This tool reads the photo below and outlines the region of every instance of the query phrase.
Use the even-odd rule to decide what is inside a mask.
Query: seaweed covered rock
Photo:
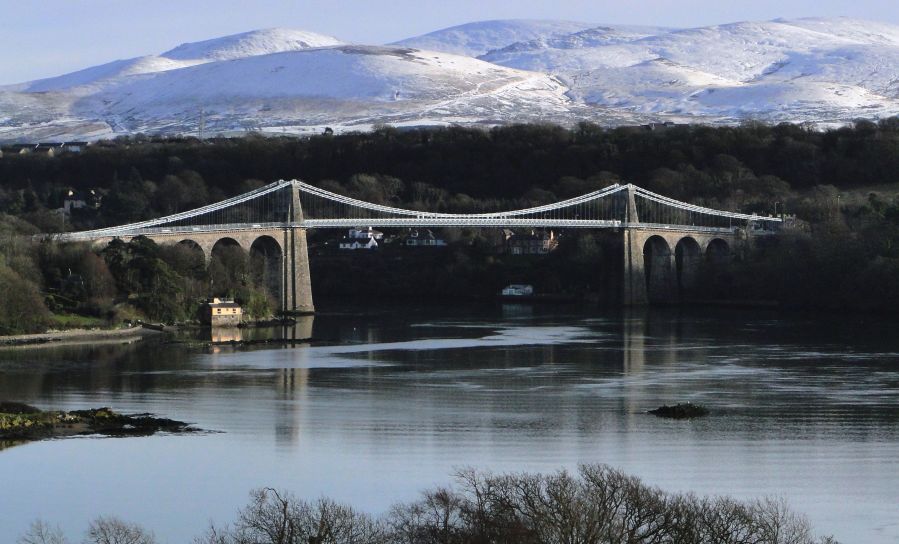
[[[41,411],[33,407],[19,403],[0,402],[0,440],[16,440],[25,441],[46,438],[90,434],[99,434],[107,436],[147,436],[161,431],[168,432],[187,432],[196,430],[184,422],[165,418],[159,418],[149,414],[123,415],[105,407],[87,410],[61,411]]]
[[[691,403],[681,403],[672,406],[664,405],[648,412],[658,417],[677,419],[689,419],[707,416],[710,412],[705,406]]]

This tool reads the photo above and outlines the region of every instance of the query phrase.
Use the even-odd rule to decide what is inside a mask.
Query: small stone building
[[[239,325],[242,319],[242,307],[232,300],[214,298],[201,305],[199,316],[201,323],[213,326],[234,326]]]

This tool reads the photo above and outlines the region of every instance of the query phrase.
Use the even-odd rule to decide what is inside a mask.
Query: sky
[[[472,21],[515,18],[572,20],[589,22],[682,27],[692,27],[748,20],[818,16],[847,16],[899,24],[899,1],[895,0],[577,0],[252,0],[140,0],[74,0],[42,1],[0,0],[0,50],[5,51],[0,66],[0,85],[54,76],[110,61],[166,51],[180,44],[263,28],[282,27],[302,29],[332,35],[349,42],[377,45]]]

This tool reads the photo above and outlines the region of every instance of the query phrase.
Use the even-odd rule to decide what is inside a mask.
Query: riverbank
[[[160,334],[160,331],[137,326],[119,329],[74,329],[33,334],[0,336],[0,348],[18,348],[68,345],[86,343],[126,342],[135,341],[147,336],[154,336]]]

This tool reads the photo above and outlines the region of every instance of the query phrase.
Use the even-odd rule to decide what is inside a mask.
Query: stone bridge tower
[[[314,313],[314,305],[312,296],[311,279],[306,229],[298,226],[303,223],[303,213],[299,187],[295,184],[291,187],[292,195],[290,206],[290,225],[285,229],[282,247],[284,254],[283,262],[284,270],[283,276],[284,284],[283,293],[285,293],[283,304],[283,310],[288,313]]]

